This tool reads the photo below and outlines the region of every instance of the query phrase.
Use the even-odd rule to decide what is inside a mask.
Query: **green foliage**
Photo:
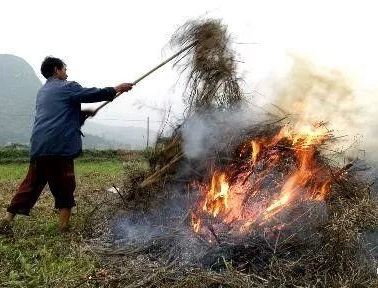
[[[0,163],[17,163],[28,162],[29,160],[29,150],[25,149],[17,149],[3,148],[5,149],[0,149]]]
[[[141,152],[141,156],[146,160],[147,160],[150,165],[151,166],[153,167],[157,163],[161,156],[161,151],[156,149],[146,149],[142,151]]]
[[[84,153],[77,159],[80,161],[89,161],[93,160],[97,161],[101,160],[118,159],[119,159],[118,151],[116,150],[109,150],[111,149],[103,150],[86,149],[82,152]]]

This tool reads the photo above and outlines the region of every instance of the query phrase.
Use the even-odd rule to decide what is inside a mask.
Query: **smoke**
[[[273,103],[291,115],[299,121],[307,122],[322,121],[327,123],[327,127],[334,130],[336,136],[346,135],[345,147],[352,145],[348,152],[353,158],[366,156],[378,160],[375,154],[375,149],[378,144],[378,118],[376,115],[378,100],[374,91],[370,91],[354,77],[346,73],[336,69],[315,65],[314,63],[302,57],[291,55],[292,63],[290,71],[283,77],[268,84],[273,86]]]
[[[112,234],[113,240],[116,245],[129,244],[135,244],[145,243],[149,241],[154,237],[158,237],[164,233],[158,228],[160,227],[152,225],[146,216],[141,213],[134,212],[131,216],[129,215],[121,215],[117,217],[113,220],[111,224]]]
[[[119,211],[115,217],[109,222],[110,231],[108,242],[117,247],[121,247],[125,246],[132,247],[137,247],[140,249],[139,254],[155,253],[164,259],[177,260],[181,266],[190,265],[197,263],[201,263],[202,259],[208,250],[208,247],[194,235],[188,223],[189,211],[194,200],[192,195],[182,193],[183,189],[183,185],[168,185],[166,198],[154,207],[149,207],[149,210],[133,208],[132,212],[124,210]]]
[[[362,158],[378,160],[375,150],[378,145],[378,118],[376,114],[378,103],[378,91],[370,90],[351,75],[336,69],[317,65],[307,59],[294,55],[290,55],[292,61],[289,71],[282,77],[269,78],[263,81],[261,87],[262,94],[268,94],[264,102],[270,105],[269,110],[276,114],[289,115],[292,122],[306,123],[325,122],[327,127],[334,132],[336,137],[340,137],[338,150],[346,150],[344,156],[351,159]],[[187,157],[197,159],[207,155],[215,147],[222,149],[223,140],[247,127],[267,120],[268,115],[254,106],[243,103],[242,108],[237,110],[216,112],[204,115],[196,115],[184,123],[181,130],[184,138],[184,152]],[[253,98],[251,103],[257,103],[258,99]],[[280,109],[272,109],[271,103]]]
[[[215,150],[223,150],[231,138],[238,135],[246,128],[250,128],[254,125],[259,125],[270,119],[269,115],[262,110],[256,107],[248,105],[248,103],[244,103],[241,107],[230,111],[217,111],[206,114],[198,114],[191,117],[185,121],[181,128],[181,132],[183,137],[183,148],[185,156],[189,159],[200,159],[209,155],[213,155]]]
[[[358,121],[358,115],[361,111],[356,102],[356,97],[351,80],[344,74],[339,71],[330,69],[317,67],[312,63],[305,59],[293,56],[293,63],[290,73],[277,84],[277,95],[275,101],[278,106],[298,117],[305,122],[317,121],[321,120],[329,121],[334,127],[346,127],[351,124],[355,125]]]

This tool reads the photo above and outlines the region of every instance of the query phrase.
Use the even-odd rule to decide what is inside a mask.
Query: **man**
[[[58,211],[58,219],[60,231],[68,231],[71,208],[75,206],[74,195],[75,186],[74,165],[73,159],[79,155],[82,151],[81,133],[80,128],[87,117],[94,116],[94,112],[89,110],[81,110],[81,103],[90,103],[104,101],[112,101],[118,93],[126,92],[132,89],[132,83],[123,83],[114,87],[98,88],[83,88],[77,82],[67,81],[66,65],[62,60],[52,57],[46,57],[41,66],[41,73],[47,80],[37,94],[36,107],[36,115],[31,138],[30,161],[28,173],[13,198],[7,210],[5,218],[0,222],[0,233],[11,233],[11,228],[14,218],[17,214],[28,215],[38,199],[44,187],[48,183],[55,200],[55,207]]]

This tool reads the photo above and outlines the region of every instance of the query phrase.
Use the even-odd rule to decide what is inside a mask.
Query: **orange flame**
[[[203,206],[203,211],[207,212],[215,217],[221,212],[226,210],[228,207],[228,195],[229,185],[226,179],[226,174],[224,173],[219,174],[215,172],[212,178],[211,187],[206,197],[205,202]]]
[[[331,134],[321,123],[313,125],[305,125],[293,127],[286,125],[269,141],[265,138],[251,140],[250,144],[252,149],[250,167],[241,171],[230,171],[230,175],[238,175],[232,179],[232,184],[224,172],[217,171],[213,173],[210,186],[202,185],[205,196],[204,202],[201,206],[203,212],[218,218],[225,223],[231,223],[234,219],[242,220],[239,227],[241,232],[245,232],[257,222],[264,222],[276,215],[295,201],[316,200],[324,200],[328,195],[330,188],[330,181],[326,174],[325,168],[318,164],[315,158],[317,148],[330,138]],[[274,192],[270,198],[265,196],[270,192],[264,190],[264,184],[279,162],[284,160],[284,155],[281,148],[288,149],[294,152],[297,169],[293,169],[275,182],[274,189],[278,188],[279,193]],[[262,199],[258,200],[252,211],[243,211],[247,200],[253,200],[261,194]],[[192,224],[194,231],[198,232],[202,220],[192,212]],[[254,165],[259,162],[265,168],[255,171]],[[235,166],[229,166],[233,169],[239,169]],[[243,151],[239,156],[245,155]],[[250,181],[246,181],[253,175]],[[247,147],[243,146],[243,150]]]
[[[309,180],[312,174],[310,165],[313,155],[313,151],[311,150],[300,154],[301,160],[301,164],[299,170],[293,173],[289,178],[284,184],[281,190],[279,198],[272,203],[266,210],[266,214],[264,220],[276,214],[283,208],[294,200],[300,192],[299,190],[305,186]]]
[[[257,140],[253,140],[251,141],[252,147],[252,163],[255,164],[257,159],[257,157],[261,149],[261,147],[260,142],[255,141]]]
[[[330,135],[329,131],[325,129],[325,127],[321,123],[317,123],[313,125],[297,125],[293,128],[287,125],[283,127],[277,135],[273,139],[271,145],[276,145],[280,140],[285,138],[291,141],[292,145],[297,148],[308,148],[311,146],[318,145],[322,144],[325,140],[329,139]]]

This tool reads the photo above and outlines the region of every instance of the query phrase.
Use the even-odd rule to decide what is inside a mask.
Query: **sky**
[[[37,1],[4,0],[0,2],[0,16],[1,38],[0,53],[14,54],[23,58],[31,65],[42,80],[39,70],[40,64],[45,56],[52,55],[61,58],[67,63],[69,80],[74,80],[87,87],[113,86],[121,82],[132,82],[175,52],[169,48],[167,44],[174,31],[188,20],[199,17],[221,18],[238,44],[233,44],[240,59],[239,70],[245,81],[245,93],[258,89],[260,82],[276,74],[283,73],[288,64],[288,53],[301,54],[317,64],[338,68],[357,78],[366,91],[375,91],[378,76],[377,69],[378,65],[376,29],[378,25],[376,1],[304,1],[260,1],[210,1],[203,0],[179,1],[120,1],[116,0],[100,1],[93,0]],[[156,128],[166,107],[172,105],[174,119],[182,117],[182,106],[183,78],[168,64],[134,87],[132,91],[123,95],[105,108],[92,120],[110,125],[144,126],[146,118],[150,117],[151,127]],[[369,103],[373,96],[364,96],[363,102]],[[272,99],[256,99],[256,101],[272,101]]]

